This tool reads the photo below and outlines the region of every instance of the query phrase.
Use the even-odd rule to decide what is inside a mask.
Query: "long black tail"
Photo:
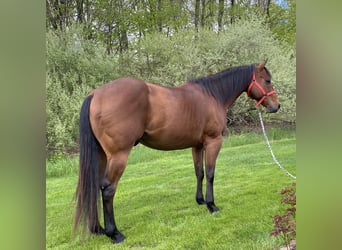
[[[91,128],[89,117],[89,109],[93,96],[88,96],[84,101],[81,108],[79,125],[80,141],[79,173],[77,189],[76,190],[76,200],[77,204],[76,209],[74,225],[74,232],[80,224],[83,224],[83,230],[86,224],[91,232],[95,232],[98,225],[98,210],[99,186],[99,173],[100,163],[98,153],[98,143]]]

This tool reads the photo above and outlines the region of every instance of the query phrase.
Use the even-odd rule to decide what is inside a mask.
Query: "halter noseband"
[[[254,85],[261,91],[263,95],[259,101],[257,102],[256,106],[258,106],[263,102],[266,97],[272,95],[276,93],[275,90],[269,91],[271,92],[266,92],[262,86],[256,81],[255,76],[255,72],[253,72],[252,80],[248,87],[247,94],[250,98],[251,96],[251,90]]]

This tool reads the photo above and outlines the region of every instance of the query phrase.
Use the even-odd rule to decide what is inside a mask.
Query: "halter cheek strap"
[[[257,103],[256,106],[258,106],[264,101],[266,97],[272,95],[276,93],[275,90],[269,91],[271,92],[266,92],[260,84],[256,81],[255,76],[255,72],[253,72],[252,80],[248,87],[247,94],[250,98],[251,96],[251,90],[254,85],[261,91],[263,95]]]

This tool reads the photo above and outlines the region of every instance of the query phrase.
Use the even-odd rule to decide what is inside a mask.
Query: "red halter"
[[[255,76],[255,72],[253,72],[252,80],[248,87],[247,94],[250,98],[251,94],[251,90],[254,85],[261,91],[263,95],[259,101],[257,102],[256,106],[258,106],[263,102],[266,97],[272,95],[276,93],[275,90],[269,91],[271,92],[266,92],[260,84],[256,81]]]

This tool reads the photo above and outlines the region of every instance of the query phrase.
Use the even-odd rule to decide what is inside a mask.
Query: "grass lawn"
[[[273,228],[273,216],[286,209],[280,202],[281,196],[277,193],[280,189],[291,184],[293,180],[283,173],[273,161],[261,134],[248,133],[250,134],[231,135],[224,143],[217,161],[214,187],[215,203],[221,209],[219,213],[210,214],[205,206],[198,206],[195,201],[196,179],[192,161],[191,149],[175,151],[157,151],[141,146],[134,147],[130,156],[128,165],[120,182],[115,199],[116,220],[119,230],[128,238],[121,244],[115,245],[105,236],[93,236],[82,238],[80,232],[73,238],[72,231],[74,210],[75,206],[73,198],[77,182],[77,158],[59,157],[47,162],[46,197],[46,249],[235,249],[275,249],[283,243],[281,238],[270,237],[269,233]],[[274,129],[267,132],[277,160],[295,176],[296,162],[296,138],[294,130]]]

